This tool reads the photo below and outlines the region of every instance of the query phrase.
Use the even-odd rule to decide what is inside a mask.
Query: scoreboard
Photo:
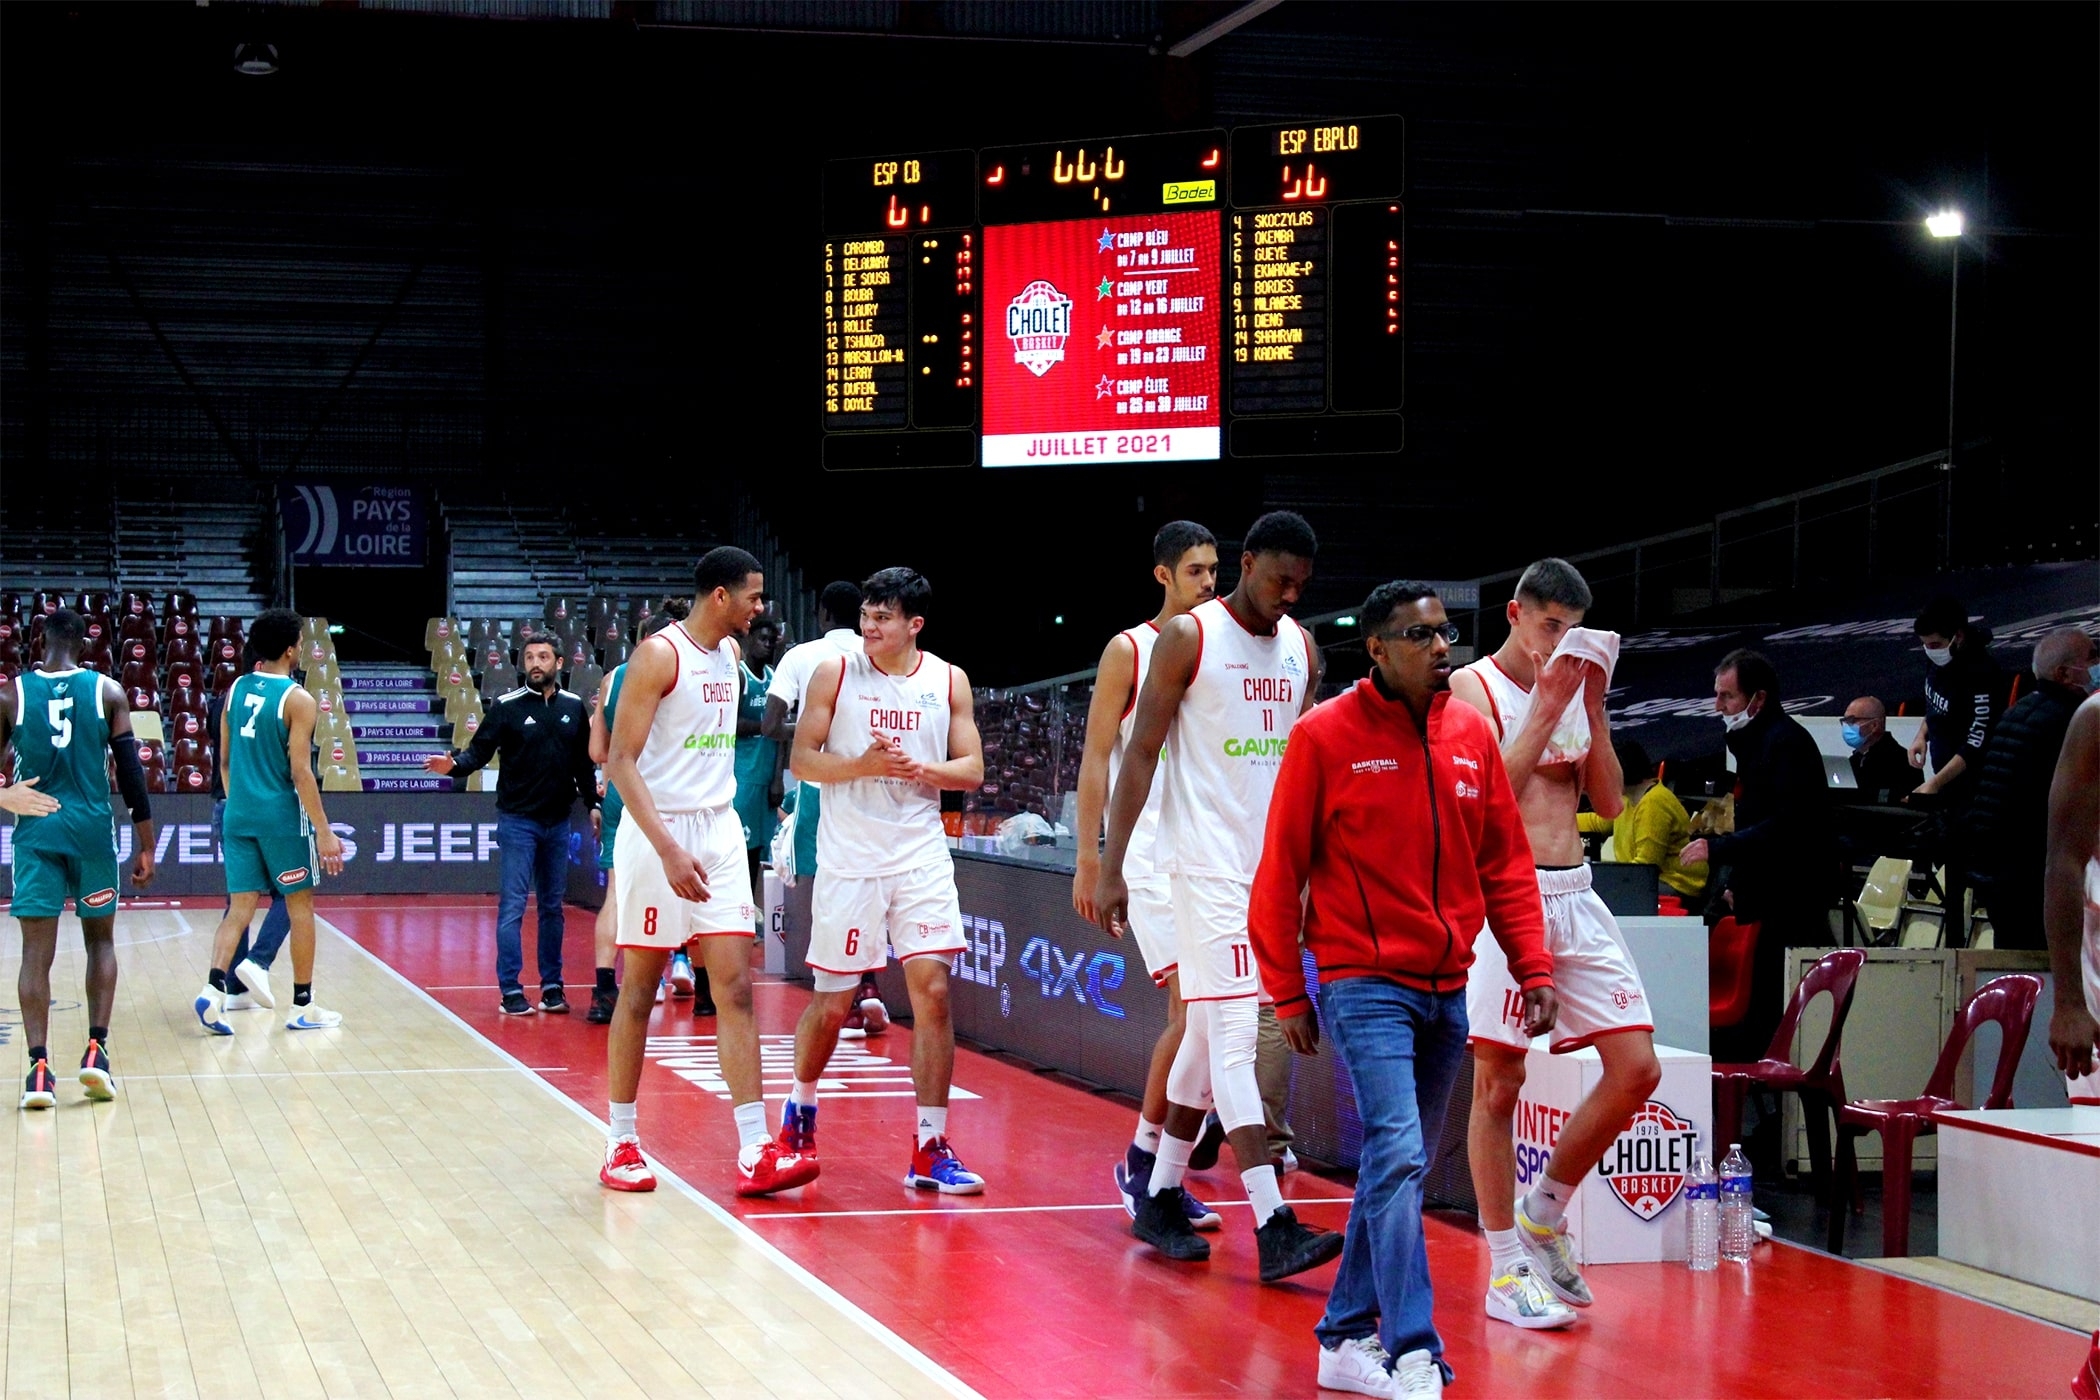
[[[1080,466],[1401,449],[1404,316],[1401,118],[1372,118],[828,161],[824,178],[822,411],[826,468]]]

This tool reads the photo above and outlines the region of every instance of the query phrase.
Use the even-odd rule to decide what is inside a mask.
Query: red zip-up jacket
[[[1484,923],[1492,928],[1521,987],[1550,985],[1552,965],[1532,855],[1492,729],[1481,714],[1441,693],[1432,700],[1425,734],[1402,701],[1388,699],[1369,678],[1304,715],[1293,726],[1269,807],[1263,855],[1254,881],[1249,918],[1253,951],[1280,1018],[1310,1011],[1299,954],[1300,932],[1324,982],[1373,975],[1436,993],[1463,989],[1476,936]]]

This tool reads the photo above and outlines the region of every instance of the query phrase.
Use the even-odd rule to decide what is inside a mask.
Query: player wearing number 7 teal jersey
[[[134,887],[144,887],[153,877],[154,827],[124,695],[111,679],[78,664],[86,626],[79,615],[63,608],[45,618],[43,663],[12,682],[0,707],[0,747],[11,742],[15,753],[13,784],[0,791],[0,807],[15,813],[13,913],[21,922],[24,942],[17,989],[31,1066],[21,1108],[53,1108],[56,1100],[46,1044],[52,967],[60,915],[70,898],[81,921],[87,960],[86,993],[91,1027],[78,1079],[90,1099],[109,1100],[116,1092],[106,1047],[117,975],[113,928],[119,892],[109,795],[109,765],[111,758],[135,827]]]
[[[223,1018],[228,973],[240,938],[264,893],[273,890],[286,896],[296,993],[286,1027],[295,1031],[339,1026],[341,1015],[313,1005],[311,991],[315,953],[313,898],[318,869],[339,875],[342,865],[342,843],[329,828],[310,758],[317,703],[292,677],[303,625],[298,613],[276,608],[259,615],[247,638],[257,661],[253,671],[235,680],[224,709],[219,738],[219,760],[227,798],[223,823],[223,858],[230,906],[216,934],[209,981],[193,1002],[200,1021],[213,1034],[234,1034]]]

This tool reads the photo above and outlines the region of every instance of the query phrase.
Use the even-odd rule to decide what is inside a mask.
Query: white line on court
[[[980,1394],[764,1238],[744,1221],[699,1191],[659,1161],[649,1159],[660,1177],[751,1247],[950,1395],[966,1400],[985,1400]],[[526,1069],[522,1062],[478,1031],[387,962],[317,914],[316,925],[328,931],[501,1058],[520,1069]],[[607,1123],[545,1079],[534,1076],[539,1086],[559,1103],[603,1131]]]
[[[521,1066],[429,1067],[407,1069],[390,1069],[386,1068],[292,1071],[259,1071],[216,1073],[156,1074],[128,1074],[121,1076],[122,1081],[263,1079],[317,1077],[358,1077],[406,1075],[552,1073],[567,1072],[566,1067],[529,1067]]]
[[[932,1216],[946,1221],[990,1214],[1114,1211],[1125,1209],[1120,1203],[1085,1203],[1026,1206],[971,1207],[942,1209],[931,1207],[799,1212],[771,1212],[743,1217],[749,1222],[847,1217]],[[1352,1197],[1285,1198],[1284,1205],[1346,1205],[1354,1201]],[[1250,1201],[1211,1201],[1212,1208],[1241,1208],[1249,1206]]]

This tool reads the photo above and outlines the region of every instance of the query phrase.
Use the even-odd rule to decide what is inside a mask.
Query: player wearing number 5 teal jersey
[[[313,891],[320,870],[336,876],[342,868],[342,844],[329,827],[310,758],[317,703],[292,677],[303,625],[298,613],[276,608],[260,615],[249,631],[248,642],[258,660],[254,669],[234,682],[224,708],[219,737],[219,760],[227,798],[223,821],[223,859],[230,905],[216,935],[209,981],[193,1002],[200,1021],[213,1034],[234,1034],[223,1018],[228,973],[240,939],[264,892],[283,893],[290,916],[295,995],[286,1028],[298,1031],[339,1026],[341,1015],[313,1004],[311,991],[315,953]]]
[[[15,813],[13,914],[21,921],[24,945],[17,989],[31,1066],[21,1108],[53,1108],[57,1099],[46,1046],[52,965],[59,918],[70,898],[81,921],[87,960],[86,992],[91,1027],[78,1079],[90,1099],[110,1100],[116,1085],[106,1049],[117,974],[112,928],[119,892],[109,788],[110,760],[136,828],[133,884],[141,888],[153,878],[154,827],[124,695],[112,679],[78,665],[86,627],[80,615],[61,609],[45,618],[45,657],[39,668],[15,679],[0,706],[0,747],[12,743],[15,755],[12,785],[0,791],[0,808]]]

